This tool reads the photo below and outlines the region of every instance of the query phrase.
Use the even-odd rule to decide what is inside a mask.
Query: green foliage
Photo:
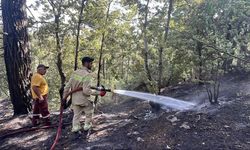
[[[3,65],[0,66],[4,66],[0,68],[0,78],[1,76],[0,81],[0,98],[6,98],[8,95],[8,86],[7,82],[6,73],[5,66]],[[3,57],[0,56],[0,64],[4,64],[4,60]]]
[[[121,88],[135,88],[145,83],[149,91],[155,92],[157,83],[158,73],[159,47],[163,45],[163,86],[196,80],[210,81],[216,72],[220,74],[235,70],[250,70],[249,62],[242,60],[249,60],[250,56],[250,46],[249,42],[250,32],[250,4],[249,0],[197,0],[193,1],[181,0],[174,1],[174,8],[171,17],[168,39],[164,43],[164,30],[169,2],[168,0],[150,0],[147,29],[147,33],[149,52],[149,65],[153,80],[148,82],[144,67],[144,59],[142,53],[144,46],[142,33],[146,2],[141,0],[120,0],[116,1],[104,0],[89,0],[84,8],[80,35],[79,58],[79,65],[81,56],[89,55],[96,58],[94,71],[97,71],[99,54],[103,34],[105,37],[103,51],[104,51],[102,63],[101,76],[101,83],[110,87]],[[35,3],[32,8],[43,10],[38,20],[33,20],[34,25],[30,30],[33,71],[38,63],[44,63],[51,66],[46,77],[50,86],[50,98],[59,100],[58,89],[60,86],[60,78],[55,64],[56,58],[56,43],[54,35],[55,30],[55,26],[52,13],[54,12],[47,0],[42,0]],[[70,1],[63,1],[62,14],[60,18],[60,35],[63,52],[63,68],[66,74],[67,80],[73,69],[74,64],[75,38],[76,32],[81,0],[74,0]],[[1,88],[6,88],[5,77],[1,79]],[[111,2],[109,14],[106,10]],[[0,72],[2,78],[4,72],[2,67]],[[59,4],[60,0],[55,1],[56,6]],[[202,79],[196,77],[200,75]]]

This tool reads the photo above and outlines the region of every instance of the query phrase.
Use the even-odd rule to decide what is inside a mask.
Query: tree
[[[104,67],[102,63],[104,47],[105,43],[105,36],[106,32],[105,31],[107,30],[104,30],[101,37],[101,46],[99,52],[100,52],[99,55],[98,67],[97,78],[97,87],[101,86],[100,85],[101,80],[100,76],[101,78],[100,72],[101,74],[101,68]],[[108,3],[108,4],[105,20],[104,27],[106,27],[109,17],[111,2],[112,4],[112,0],[110,0]],[[96,96],[95,99],[95,105],[97,102],[98,96]]]
[[[84,4],[86,0],[82,0],[80,8],[80,10],[77,26],[76,41],[75,56],[75,61],[74,70],[77,70],[78,66],[78,59],[79,45],[80,28],[81,26],[83,14],[83,11],[85,4]]]
[[[162,67],[163,61],[163,55],[162,57],[163,53],[164,45],[162,44],[166,44],[169,30],[171,15],[173,8],[173,0],[169,0],[167,17],[165,27],[163,38],[163,42],[161,44],[160,42],[160,47],[158,51],[159,51],[159,61],[158,70],[159,68],[158,72],[159,70],[158,77],[158,94],[160,94],[160,92],[162,85],[162,81],[163,65]]]
[[[144,59],[144,65],[147,77],[147,79],[150,81],[148,82],[152,82],[152,78],[150,69],[149,68],[148,58],[149,52],[148,43],[147,30],[148,22],[148,18],[149,8],[148,8],[150,0],[147,0],[146,6],[145,7],[145,11],[144,20],[142,32],[143,36],[144,47],[143,51]]]
[[[30,104],[31,99],[30,84],[31,73],[30,66],[31,62],[30,57],[30,51],[28,45],[28,41],[27,24],[28,26],[27,18],[26,9],[24,9],[26,4],[26,0],[1,0],[2,7],[3,25],[3,32],[4,56],[6,68],[8,84],[10,95],[14,110],[14,115],[27,114],[30,109],[31,111],[31,102]]]
[[[73,0],[69,1],[53,0],[55,5],[50,5],[47,0],[40,0],[34,5],[40,5],[43,11],[40,20],[33,22],[41,22],[38,26],[32,30],[32,38],[32,54],[32,58],[36,63],[40,60],[49,62],[52,68],[47,76],[53,98],[58,98],[56,89],[61,85],[59,74],[56,69],[54,61],[58,59],[57,55],[61,53],[61,65],[64,70],[65,74],[70,74],[80,55],[88,55],[97,58],[95,62],[95,66],[99,67],[99,82],[112,87],[115,82],[119,84],[115,87],[143,91],[147,91],[151,93],[159,93],[160,89],[168,86],[186,82],[200,81],[200,83],[211,81],[211,72],[218,70],[221,72],[240,69],[245,70],[250,67],[246,60],[250,57],[249,46],[249,13],[248,0],[227,0],[213,1],[197,0],[193,1],[181,0],[176,1],[170,0],[138,0],[134,1],[128,0],[121,0],[113,1],[109,7],[111,0],[91,0],[85,1],[84,9],[82,4],[84,0]],[[60,14],[59,23],[55,21],[55,14],[58,19],[58,14]],[[58,45],[61,47],[59,51]]]
[[[56,63],[57,67],[60,77],[61,81],[61,85],[59,91],[61,99],[63,95],[63,90],[65,85],[66,79],[65,73],[63,72],[62,59],[62,51],[63,53],[62,44],[63,40],[61,39],[59,33],[60,35],[60,22],[61,22],[60,18],[62,14],[63,4],[63,0],[56,1],[56,3],[52,0],[48,0],[49,4],[51,5],[53,14],[54,16],[55,30],[54,32],[56,40],[57,59]]]

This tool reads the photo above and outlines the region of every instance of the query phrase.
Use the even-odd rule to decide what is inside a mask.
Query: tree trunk
[[[97,80],[97,87],[100,86],[100,76],[102,65],[102,60],[103,50],[105,38],[105,33],[102,33],[101,48],[100,47],[99,58],[98,65]]]
[[[201,82],[202,78],[202,65],[203,67],[202,58],[202,52],[203,44],[201,42],[197,41],[196,49],[198,54],[199,60],[198,64],[199,62],[198,69],[198,77],[199,83],[200,85],[204,83]]]
[[[169,27],[171,16],[172,11],[173,7],[173,0],[169,0],[168,14],[166,22],[165,30],[164,35],[164,39],[162,44],[161,42],[161,45],[159,49],[159,63],[158,67],[159,71],[158,82],[158,94],[160,94],[160,90],[162,85],[162,79],[163,65],[162,67],[163,60],[163,56],[162,58],[163,52],[163,47],[167,40],[169,29]]]
[[[100,86],[100,76],[102,64],[103,49],[105,42],[105,29],[102,34],[101,45],[100,51],[99,54],[100,54],[99,57],[98,72],[97,75],[97,87]],[[105,25],[103,26],[106,26],[108,21],[109,16],[110,8],[112,1],[110,1],[108,5],[106,16]],[[95,105],[97,102],[98,96],[96,96],[94,101]]]
[[[103,76],[103,79],[107,78],[106,77],[105,66],[106,68],[105,63],[105,59],[103,58],[102,63],[103,65],[102,66],[102,70],[103,74],[102,72]]]
[[[61,85],[59,91],[60,96],[62,99],[64,87],[65,85],[66,77],[63,71],[62,64],[62,50],[60,36],[59,37],[60,29],[60,19],[62,8],[62,6],[63,0],[60,0],[59,4],[60,5],[56,6],[53,0],[48,0],[53,10],[54,15],[55,19],[54,24],[55,22],[55,34],[54,32],[56,39],[56,45],[57,55],[57,59],[56,63],[57,67],[60,77],[61,81]]]
[[[233,34],[232,33],[233,28],[231,24],[228,24],[227,27],[226,39],[230,41],[231,43],[232,41],[232,46],[230,50],[230,54],[232,55],[236,54],[235,53],[233,49],[237,46],[237,43],[234,38],[236,36]],[[226,71],[231,71],[232,68],[233,58],[229,57],[230,58],[226,58],[223,63],[223,69]],[[232,17],[231,15],[229,19],[230,19],[231,21]]]
[[[82,0],[80,11],[78,23],[77,28],[76,42],[75,55],[75,63],[74,70],[77,70],[78,66],[78,56],[79,44],[79,40],[80,28],[82,20],[83,13],[83,9],[85,5],[84,6],[84,2],[87,0]]]
[[[148,20],[148,15],[149,9],[148,11],[149,1],[151,0],[148,0],[146,5],[145,12],[145,16],[144,21],[142,34],[143,34],[144,47],[143,51],[144,59],[144,65],[147,77],[147,79],[149,83],[150,84],[146,83],[147,86],[149,86],[148,88],[150,92],[154,92],[154,93],[156,92],[154,83],[152,83],[153,79],[151,75],[150,68],[149,70],[148,57],[149,53],[148,44],[147,32]],[[156,112],[160,110],[160,105],[156,103],[150,101],[149,103],[151,107],[153,112]]]
[[[124,59],[125,53],[124,55],[124,50],[122,48],[122,60],[121,64],[122,62],[121,67],[121,79],[124,79]]]
[[[59,91],[61,99],[63,95],[63,91],[65,84],[66,78],[62,68],[62,50],[60,42],[59,31],[59,17],[56,17],[55,21],[56,25],[56,41],[57,57],[57,61],[56,63],[60,77],[61,81],[61,85]]]
[[[148,45],[147,32],[148,18],[147,19],[148,15],[148,10],[149,0],[148,0],[146,6],[145,11],[145,15],[142,34],[143,34],[144,47],[143,51],[144,59],[144,65],[147,77],[149,81],[152,81],[152,77],[150,71],[148,63],[148,57],[149,53],[148,55],[149,52]]]
[[[14,110],[14,115],[27,114],[32,108],[30,103],[31,99],[30,84],[31,74],[30,63],[31,65],[30,52],[28,46],[28,38],[27,27],[28,23],[27,16],[25,8],[24,10],[26,4],[26,0],[1,0],[2,7],[3,25],[3,29],[4,35],[3,34],[4,51],[4,56],[6,68],[8,84],[9,88],[10,96],[13,106]]]

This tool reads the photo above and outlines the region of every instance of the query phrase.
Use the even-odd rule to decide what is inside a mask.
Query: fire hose
[[[56,145],[58,142],[59,138],[61,135],[62,128],[62,124],[63,120],[62,122],[63,111],[65,107],[66,103],[66,99],[72,94],[79,91],[82,91],[82,87],[78,87],[80,88],[77,88],[73,90],[72,90],[68,93],[67,94],[61,101],[60,110],[59,120],[59,124],[57,130],[56,138],[55,138],[54,142],[51,147],[50,150],[54,150]],[[103,86],[99,86],[101,87],[92,87],[90,88],[98,91],[112,92],[111,91],[111,89],[105,89],[105,87]]]
[[[55,124],[51,124],[53,125],[45,126],[41,126],[37,127],[29,126],[24,127],[12,130],[5,130],[5,132],[1,132],[0,135],[1,133],[0,139],[3,139],[10,136],[21,133],[25,132],[34,131],[42,129],[47,129],[57,127],[57,125]],[[68,123],[64,123],[63,125],[68,125],[72,123],[70,122],[66,122]]]
[[[59,119],[59,124],[57,130],[57,132],[56,137],[52,146],[51,145],[51,150],[54,150],[57,143],[61,134],[62,126],[63,125],[68,125],[72,122],[63,124],[62,118],[63,114],[63,111],[65,107],[66,103],[66,99],[72,94],[79,91],[82,91],[82,87],[80,87],[70,91],[65,97],[65,98],[61,100],[60,110]],[[47,129],[57,127],[57,125],[54,124],[54,125],[38,127],[31,127],[33,128],[28,127],[28,128],[26,127],[13,130],[10,130],[0,136],[0,139],[7,138],[5,137],[11,136],[16,134],[25,132],[34,131],[42,129]],[[90,88],[98,91],[102,91],[111,92],[111,89],[105,89],[105,87],[103,86],[99,87],[92,87]]]
[[[58,125],[52,125],[48,126],[36,127],[29,128],[31,127],[28,128],[26,127],[13,130],[9,130],[4,134],[0,136],[0,139],[6,138],[6,137],[20,133],[26,132],[33,131],[41,129],[46,129],[55,127]]]

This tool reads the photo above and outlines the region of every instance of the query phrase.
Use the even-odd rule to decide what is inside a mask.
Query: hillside
[[[149,149],[179,149],[184,150],[195,149],[199,150],[204,149],[234,149],[247,150],[250,146],[250,79],[248,74],[238,76],[227,76],[222,79],[221,90],[219,98],[220,104],[215,106],[209,105],[205,90],[199,86],[190,84],[175,86],[167,89],[163,92],[164,94],[189,101],[199,102],[199,106],[192,110],[181,112],[165,108],[156,114],[150,112],[150,108],[148,102],[126,97],[118,96],[108,104],[106,104],[98,107],[103,113],[96,114],[94,118],[95,127],[93,132],[88,139],[74,137],[70,131],[72,125],[65,125],[60,139],[56,149]],[[49,149],[53,142],[56,132],[56,128],[46,129],[13,135],[0,139],[0,149]],[[6,100],[1,100],[0,105],[1,109],[0,130],[1,136],[12,130],[30,125],[30,120],[25,116],[14,118],[10,118],[11,109],[6,109],[10,102]],[[70,123],[72,118],[72,112],[68,109],[64,115],[64,123]],[[58,119],[58,112],[52,112],[53,123],[56,123]]]

